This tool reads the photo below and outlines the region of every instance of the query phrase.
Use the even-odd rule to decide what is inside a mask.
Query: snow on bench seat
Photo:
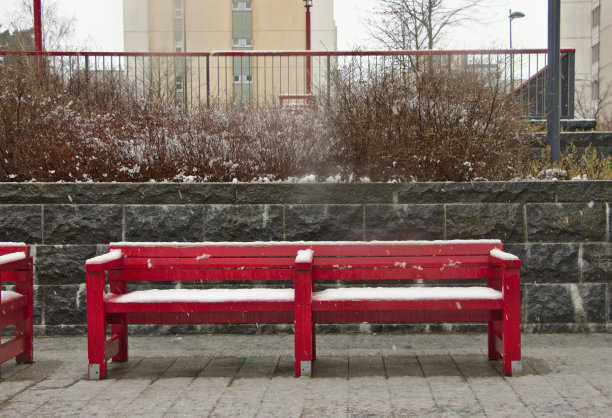
[[[324,301],[381,300],[475,300],[489,300],[502,299],[502,293],[494,289],[485,287],[422,287],[400,288],[379,288],[349,288],[327,289],[313,294],[313,301],[323,302]]]
[[[0,302],[7,302],[10,300],[22,298],[25,297],[21,294],[13,291],[3,290],[2,290],[0,294]]]
[[[3,255],[0,255],[0,265],[5,264],[16,261],[21,260],[26,258],[26,253],[24,252],[14,252],[16,253],[11,253]]]
[[[294,289],[252,288],[250,289],[162,289],[156,289],[140,291],[136,291],[121,295],[108,294],[106,297],[109,302],[116,303],[208,303],[241,302],[261,301],[268,302],[293,302],[294,298]]]

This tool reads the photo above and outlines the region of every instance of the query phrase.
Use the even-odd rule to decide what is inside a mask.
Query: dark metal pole
[[[311,50],[311,15],[310,8],[312,7],[312,3],[310,1],[306,1],[305,5],[306,11],[306,50],[309,51]],[[306,56],[306,94],[312,94],[311,65],[311,56]]]
[[[39,52],[43,52],[42,28],[42,9],[41,0],[34,0],[33,3],[34,25],[35,41],[35,51]]]
[[[547,124],[548,140],[551,147],[551,162],[560,162],[560,95],[561,89],[560,64],[560,0],[548,0],[548,73],[549,73],[547,90],[549,108],[547,110]]]

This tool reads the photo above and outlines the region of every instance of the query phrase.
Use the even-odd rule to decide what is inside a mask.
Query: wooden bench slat
[[[234,324],[271,323],[290,324],[294,322],[294,318],[293,304],[283,305],[277,310],[266,311],[232,312],[216,312],[212,311],[206,312],[133,312],[122,314],[111,314],[111,323],[119,322],[125,319],[129,324]],[[122,320],[114,319],[114,315],[122,315]]]
[[[361,323],[366,322],[373,323],[382,322],[380,323],[421,322],[461,322],[484,321],[497,321],[501,320],[501,310],[466,310],[462,311],[452,310],[447,311],[435,310],[419,310],[355,311],[321,311],[317,310],[312,312],[313,321],[316,323],[351,323],[349,322]]]
[[[110,294],[105,297],[105,303],[110,304],[135,304],[139,303],[146,304],[191,303],[196,304],[228,303],[237,302],[293,302],[294,298],[294,289],[262,288],[234,289],[220,288],[213,289],[155,289],[130,292],[126,294]]]
[[[502,241],[494,240],[475,240],[469,241],[452,240],[448,241],[412,241],[364,242],[353,241],[328,243],[316,242],[275,242],[247,243],[219,243],[215,244],[179,243],[172,243],[164,245],[160,243],[132,243],[128,245],[124,243],[111,243],[108,250],[121,249],[123,254],[128,257],[198,257],[204,255],[212,257],[295,257],[297,250],[306,249],[314,249],[316,257],[339,256],[399,256],[464,255],[468,254],[479,255],[488,255],[492,248],[503,249]]]
[[[329,289],[312,293],[312,302],[335,301],[388,300],[408,301],[415,300],[421,300],[435,302],[439,300],[502,300],[502,292],[486,287],[479,286],[463,287],[452,287],[388,287],[384,288],[378,287],[347,288],[347,287]]]
[[[315,257],[313,268],[332,268],[336,269],[351,268],[367,268],[369,269],[382,268],[416,269],[429,267],[440,268],[460,267],[483,266],[490,267],[489,256],[460,255],[456,256],[404,257],[375,257],[377,256],[367,257],[362,256],[356,257]]]
[[[121,268],[122,270],[135,269],[237,269],[293,269],[295,262],[295,253],[293,258],[205,258],[198,259],[196,258],[130,258],[124,259]]]
[[[218,281],[285,281],[294,279],[293,270],[283,269],[243,269],[245,270],[233,269],[228,270],[220,269],[207,269],[197,270],[193,269],[153,270],[145,269],[147,270],[126,270],[116,277],[116,280],[127,281]]]
[[[370,270],[372,269],[360,269],[354,268],[348,269],[319,269],[313,270],[312,275],[313,280],[317,281],[324,280],[330,280],[334,281],[341,280],[412,280],[447,279],[460,280],[483,279],[496,277],[498,274],[493,267],[453,267],[442,270],[439,268],[425,268],[419,269],[415,268],[405,269],[397,268]]]
[[[267,302],[269,301],[245,302],[227,302],[213,303],[191,302],[127,303],[115,303],[112,300],[106,304],[108,313],[147,312],[251,312],[260,312],[293,311],[293,302],[279,301]]]
[[[503,303],[498,299],[477,299],[473,300],[459,299],[429,300],[390,300],[382,299],[380,300],[348,300],[326,301],[313,301],[312,306],[313,311],[366,311],[370,310],[377,311],[404,311],[417,310],[421,311],[438,310],[448,311],[491,310],[501,309]]]

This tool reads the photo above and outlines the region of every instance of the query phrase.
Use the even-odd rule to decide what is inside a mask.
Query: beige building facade
[[[244,1],[222,0],[124,0],[124,46],[126,52],[147,52],[154,53],[185,52],[189,53],[223,51],[293,51],[306,49],[306,14],[303,0],[256,0]],[[172,86],[176,89],[176,94],[193,103],[194,86],[196,85],[200,102],[203,87],[208,97],[229,98],[235,102],[259,100],[266,102],[278,100],[283,96],[302,96],[306,94],[306,59],[302,57],[292,57],[285,62],[279,58],[274,59],[259,57],[223,57],[212,55],[204,68],[205,59],[175,58],[166,68],[170,67],[173,78]],[[313,0],[311,11],[311,50],[336,50],[337,38],[333,10],[333,0]],[[320,76],[318,67],[311,62],[312,77]],[[155,78],[156,73],[163,75],[162,69],[148,68]],[[165,63],[158,64],[163,68]]]
[[[575,108],[577,117],[585,118],[610,119],[612,110],[612,50],[612,0],[561,0],[561,48],[576,48],[575,65]]]

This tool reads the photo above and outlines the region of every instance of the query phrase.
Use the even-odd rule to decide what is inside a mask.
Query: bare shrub
[[[0,68],[0,149],[2,153],[0,164],[0,181],[231,181],[235,178],[245,181],[266,179],[279,180],[325,170],[329,162],[329,145],[322,116],[315,110],[307,109],[298,113],[290,113],[277,109],[255,109],[238,107],[218,109],[195,108],[188,111],[164,101],[143,101],[120,92],[118,84],[121,80],[101,76],[92,77],[78,70],[68,78],[51,74],[43,68],[34,68],[25,61],[23,66],[13,65]]]
[[[479,178],[492,180],[515,177],[514,162],[523,152],[522,136],[527,132],[527,125],[520,118],[521,113],[512,99],[505,96],[499,79],[486,77],[473,71],[458,69],[447,71],[431,68],[424,72],[416,72],[408,68],[402,73],[380,70],[356,81],[353,73],[363,71],[363,68],[350,68],[337,72],[333,82],[337,93],[327,109],[338,147],[337,154],[343,156],[343,167],[359,176],[368,176],[376,180],[389,179],[431,181],[467,181]]]

